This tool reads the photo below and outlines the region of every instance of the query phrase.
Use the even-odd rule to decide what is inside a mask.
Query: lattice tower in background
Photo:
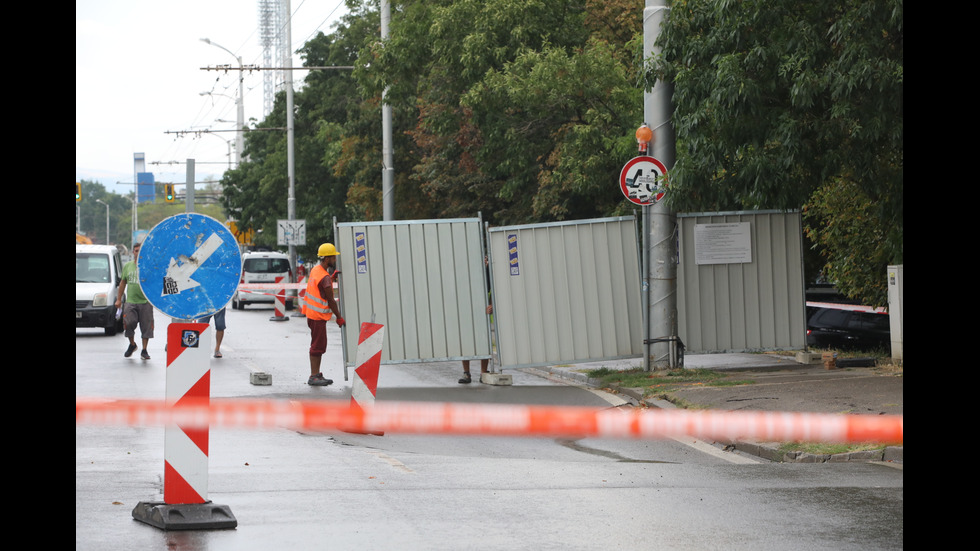
[[[279,0],[259,0],[259,29],[260,39],[263,51],[263,67],[282,67],[283,50],[288,50],[288,45],[284,45],[283,24],[285,20],[283,13],[285,8],[284,3]],[[269,115],[273,108],[276,90],[281,88],[283,81],[283,72],[279,70],[265,70],[263,74],[263,118]]]

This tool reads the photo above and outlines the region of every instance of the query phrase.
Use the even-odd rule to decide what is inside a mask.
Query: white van
[[[293,274],[288,255],[278,252],[261,251],[257,252],[247,252],[242,255],[242,284],[291,283]],[[233,308],[240,310],[244,309],[246,305],[256,303],[273,303],[277,290],[259,289],[254,290],[240,289],[235,294],[232,299]],[[296,294],[295,288],[286,291],[285,308],[291,311]]]
[[[116,319],[115,303],[121,278],[122,263],[119,251],[115,246],[76,244],[76,328],[103,328],[106,335],[112,336],[124,329],[122,319]]]

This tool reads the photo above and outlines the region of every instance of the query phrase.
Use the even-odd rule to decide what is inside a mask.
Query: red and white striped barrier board
[[[384,325],[364,322],[361,326],[355,360],[357,366],[354,371],[355,375],[352,381],[352,390],[350,408],[362,408],[374,406],[376,396],[384,330]]]
[[[272,321],[284,321],[290,319],[285,316],[285,295],[286,291],[283,285],[289,284],[285,281],[286,277],[277,277],[276,282],[279,286],[274,298],[274,315],[269,319]]]
[[[167,342],[166,407],[171,411],[181,411],[184,406],[207,408],[210,402],[210,369],[211,325],[198,323],[172,323],[168,326]],[[200,504],[206,502],[208,493],[209,425],[174,418],[165,428],[164,502],[168,504]]]
[[[294,289],[298,291],[297,299],[301,305],[305,297],[306,281],[306,276],[301,282],[295,283],[263,283],[239,284],[238,289],[248,291],[254,294],[265,294],[274,296],[274,307],[275,311],[274,316],[269,319],[272,321],[282,321],[288,319],[284,314],[285,291]],[[338,285],[334,281],[334,289],[335,297],[339,303]],[[295,317],[303,317],[301,308],[297,308],[299,312]]]
[[[308,282],[308,278],[305,274],[295,285],[298,286],[297,295],[297,303],[294,305],[295,317],[305,317],[303,310],[303,306],[305,302],[306,290]]]
[[[457,435],[557,437],[590,437],[662,439],[686,436],[707,440],[749,439],[759,441],[860,442],[903,443],[903,416],[709,410],[705,411],[568,407],[554,406],[403,402],[381,402],[364,409],[350,407],[348,403],[325,401],[246,400],[223,399],[193,404],[186,401],[176,408],[155,400],[117,400],[76,398],[76,424],[146,425],[179,422],[184,426],[266,429],[279,428],[367,433],[386,432]]]

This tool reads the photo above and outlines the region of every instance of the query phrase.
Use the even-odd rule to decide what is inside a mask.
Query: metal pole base
[[[169,505],[163,502],[139,502],[132,512],[133,518],[137,520],[164,530],[199,530],[232,529],[237,528],[237,520],[227,506],[214,504],[208,501],[202,504],[179,504]]]
[[[650,339],[644,339],[643,345],[654,345],[666,343],[668,347],[666,357],[666,363],[660,358],[654,358],[650,359],[650,366],[648,370],[680,368],[684,368],[684,356],[685,346],[679,336],[673,336]]]

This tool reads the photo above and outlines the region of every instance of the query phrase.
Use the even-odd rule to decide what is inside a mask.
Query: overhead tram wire
[[[199,158],[199,146],[205,142],[190,144],[180,138],[186,135],[191,134],[215,133],[225,131],[211,129],[211,113],[219,112],[214,118],[226,118],[222,113],[227,114],[227,109],[233,108],[226,105],[223,112],[217,109],[223,103],[212,97],[209,105],[203,103],[201,109],[196,116],[192,119],[193,123],[188,127],[194,130],[187,131],[165,132],[176,134],[174,142],[175,146],[173,151],[161,157],[175,159],[168,163],[164,162],[155,164],[169,164],[178,163],[183,164],[187,158]],[[301,67],[260,67],[254,64],[245,64],[245,70],[253,71],[272,70],[312,70],[353,69],[353,66],[323,66]],[[300,45],[304,45],[318,33],[322,32],[327,33],[322,29],[344,5],[344,1],[340,0],[324,18],[320,24],[310,32]],[[257,24],[243,44],[233,51],[233,55],[238,56],[238,52],[243,51],[259,30]],[[218,75],[211,87],[212,92],[218,89],[224,75]],[[290,20],[295,17],[305,5],[305,0],[290,13]],[[244,95],[248,97],[255,90],[256,86],[247,86]],[[223,89],[227,92],[237,85],[237,83],[224,85]],[[252,56],[253,61],[258,61],[261,57],[261,51]],[[261,129],[251,129],[248,131],[263,130],[280,130],[282,129],[265,128]],[[208,164],[208,161],[196,160],[197,164]],[[229,68],[226,72],[231,74],[238,69]],[[299,47],[290,46],[290,52],[295,51]],[[245,102],[247,98],[243,97],[241,101]],[[198,128],[204,128],[204,130],[196,130]],[[209,101],[206,97],[203,101]]]

